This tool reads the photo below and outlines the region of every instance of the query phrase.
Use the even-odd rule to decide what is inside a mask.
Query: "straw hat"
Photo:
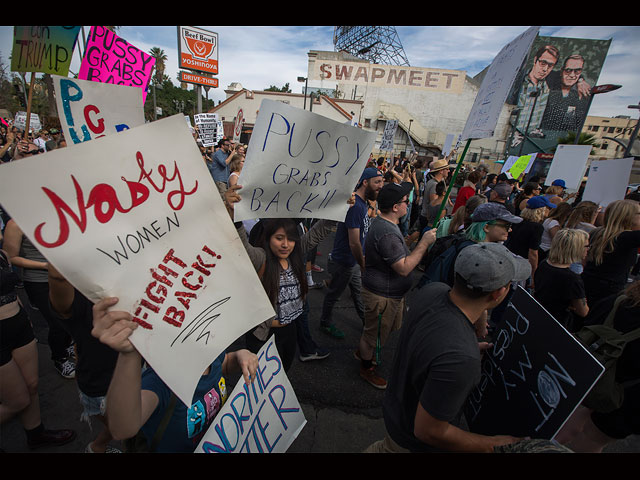
[[[438,159],[440,160],[433,161],[430,166],[430,170],[431,172],[438,171],[443,169],[448,168],[449,164],[447,160],[445,159]]]

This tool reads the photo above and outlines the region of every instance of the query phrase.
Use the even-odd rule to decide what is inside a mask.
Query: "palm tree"
[[[155,78],[156,84],[162,83],[165,69],[165,63],[168,58],[164,51],[158,47],[152,47],[149,52],[149,53],[156,61],[155,67],[156,71]]]
[[[582,145],[590,145],[594,148],[600,148],[600,144],[597,143],[597,138],[592,134],[585,132],[581,132],[579,136],[577,144]],[[576,137],[576,132],[572,131],[568,131],[564,137],[558,138],[558,145],[562,144],[565,145],[574,145]],[[557,147],[557,146],[553,148],[554,153]]]

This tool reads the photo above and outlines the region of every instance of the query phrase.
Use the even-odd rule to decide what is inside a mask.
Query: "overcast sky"
[[[298,76],[307,76],[308,50],[333,51],[333,26],[196,26],[219,34],[219,88],[209,90],[209,98],[217,101],[226,99],[224,91],[231,83],[238,82],[247,89],[260,90],[273,85],[280,87],[288,82],[294,93],[301,93],[304,85],[296,80]],[[472,77],[488,66],[504,45],[526,30],[529,26],[396,26],[397,32],[410,64],[417,67],[465,70]],[[599,116],[629,115],[637,119],[640,111],[629,109],[627,105],[637,105],[640,101],[640,26],[542,26],[539,35],[549,36],[607,40],[613,39],[597,84],[619,84],[623,87],[613,92],[595,96],[589,114]],[[163,49],[167,56],[166,73],[177,84],[178,61],[177,26],[121,26],[117,34],[147,53],[153,46]],[[14,27],[0,25],[0,50],[3,62],[8,65]],[[71,67],[72,72],[77,73],[81,59],[76,51]],[[87,35],[90,27],[84,27]]]

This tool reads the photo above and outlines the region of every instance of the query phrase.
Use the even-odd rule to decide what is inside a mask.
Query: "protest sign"
[[[65,76],[68,74],[74,48],[81,26],[14,26],[13,48],[11,58],[11,70],[23,72],[40,72]]]
[[[385,126],[381,142],[380,149],[382,151],[392,151],[394,144],[394,139],[398,124],[398,120],[387,120]]]
[[[462,140],[492,137],[500,114],[516,77],[538,32],[539,27],[531,27],[511,42],[504,46],[492,62],[482,82],[462,133]]]
[[[578,191],[586,170],[588,158],[592,148],[590,145],[558,145],[545,180],[545,185],[551,185],[553,181],[560,179],[564,180],[568,190]]]
[[[558,322],[532,297],[522,287],[518,287],[510,301],[501,321],[497,326],[493,338],[493,346],[483,356],[480,382],[469,395],[465,411],[470,431],[487,435],[501,434],[540,439],[552,439],[583,399],[604,371],[604,367]]]
[[[106,84],[52,75],[59,118],[65,137],[74,144],[85,142],[92,139],[115,133],[144,124],[144,114],[142,100],[142,93],[140,89],[126,86]]]
[[[275,337],[271,337],[258,353],[259,364],[255,380],[248,386],[241,377],[232,393],[206,432],[194,453],[285,453],[307,422],[285,372],[275,344]]]
[[[111,135],[0,166],[0,202],[22,231],[67,280],[93,302],[112,295],[120,299],[115,309],[129,311],[139,325],[130,340],[157,373],[185,404],[190,405],[195,387],[203,371],[221,352],[249,329],[274,316],[274,312],[189,130],[180,114]]]
[[[194,114],[194,122],[198,131],[198,135],[204,147],[209,147],[217,144],[218,114],[204,113],[202,114]]]
[[[14,126],[22,130],[26,130],[27,116],[27,112],[22,111],[20,112],[16,112],[14,119]],[[39,115],[34,113],[30,113],[29,117],[30,121],[30,131],[38,132],[41,128],[41,124],[40,120]]]
[[[521,156],[509,156],[501,169],[501,173],[505,173],[507,172],[511,174],[513,178],[518,179],[522,173],[528,173],[530,170],[535,160],[537,153],[530,154]]]
[[[236,116],[234,122],[233,141],[237,143],[240,139],[242,131],[242,127],[244,122],[244,117],[242,108],[239,108]]]
[[[594,161],[590,165],[588,177],[582,199],[592,201],[605,208],[613,201],[624,199],[629,182],[630,175],[634,160],[633,158],[625,158],[623,159],[618,159]]]
[[[131,86],[141,88],[143,92],[143,105],[147,95],[147,86],[150,80],[156,61],[154,57],[152,57],[103,26],[92,26],[90,32],[78,76],[79,79],[97,82]]]
[[[334,121],[323,116],[271,100],[262,100],[247,152],[246,160],[238,181],[244,187],[240,191],[243,200],[235,205],[235,221],[259,218],[313,218],[343,221],[349,206],[347,203],[364,169],[375,140],[375,133]]]

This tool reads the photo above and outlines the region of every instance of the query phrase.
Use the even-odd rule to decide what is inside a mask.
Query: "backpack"
[[[437,239],[428,252],[423,262],[425,270],[416,287],[420,288],[428,283],[435,282],[441,282],[453,286],[454,278],[454,266],[455,260],[460,251],[467,246],[476,243],[471,240],[467,239],[464,233],[456,233]]]
[[[640,382],[640,380],[634,380],[622,384],[616,381],[616,371],[617,361],[621,356],[626,345],[632,341],[640,338],[640,328],[636,329],[624,334],[615,329],[613,325],[615,316],[620,304],[628,298],[624,295],[620,295],[616,299],[613,307],[603,324],[584,326],[574,335],[605,368],[604,372],[582,402],[585,407],[590,408],[598,412],[607,413],[620,408],[624,399],[624,387]]]

